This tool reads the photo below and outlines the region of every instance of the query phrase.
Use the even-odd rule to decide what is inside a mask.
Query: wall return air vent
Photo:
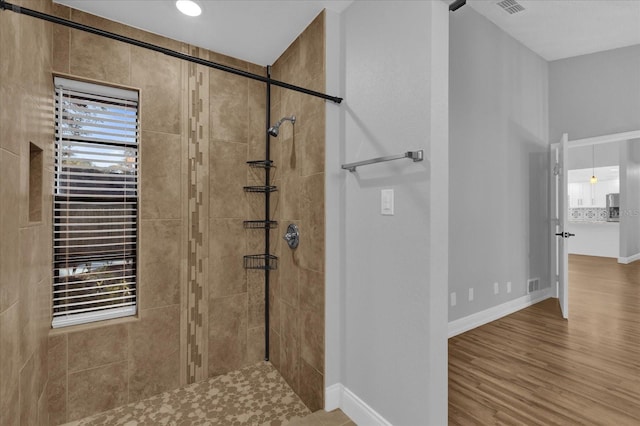
[[[504,0],[499,2],[498,1],[497,5],[510,14],[514,14],[525,10],[526,9],[515,0]]]

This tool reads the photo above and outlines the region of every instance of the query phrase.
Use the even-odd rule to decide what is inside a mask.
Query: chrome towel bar
[[[402,154],[375,158],[358,162],[350,163],[342,165],[341,168],[347,170],[351,172],[355,172],[357,167],[372,164],[407,158],[411,159],[415,162],[423,161],[424,157],[423,150],[419,150],[417,151],[409,151]]]

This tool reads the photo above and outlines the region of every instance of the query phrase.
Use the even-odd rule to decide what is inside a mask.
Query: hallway
[[[570,260],[570,300],[569,321],[562,320],[557,299],[550,299],[491,323],[449,339],[449,425],[484,424],[521,424],[534,425],[602,424],[637,425],[640,418],[640,292],[640,262],[628,265],[617,264],[616,259],[571,255]]]

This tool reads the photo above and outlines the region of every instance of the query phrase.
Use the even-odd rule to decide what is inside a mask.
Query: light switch
[[[381,215],[394,215],[394,189],[382,189],[381,192]]]

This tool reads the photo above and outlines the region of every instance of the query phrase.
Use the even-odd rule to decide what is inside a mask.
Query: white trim
[[[637,253],[637,254],[627,257],[618,257],[618,263],[623,264],[628,264],[638,260],[640,260],[640,253]]]
[[[638,131],[633,131],[606,135],[594,137],[585,138],[573,140],[568,141],[569,147],[571,148],[595,145],[613,142],[622,141],[640,138],[640,130],[636,130]],[[550,146],[555,149],[560,143],[554,143]]]
[[[326,387],[325,392],[325,405],[324,409],[328,412],[332,411],[341,407],[342,403],[342,395],[345,388],[339,383]]]
[[[138,101],[139,95],[137,90],[127,89],[99,84],[97,84],[81,81],[68,79],[63,77],[55,76],[54,79],[54,84],[56,88],[62,88],[68,90],[73,90],[96,95],[100,95],[109,97],[135,101]]]
[[[77,314],[65,316],[58,316],[53,318],[52,323],[52,328],[58,328],[76,325],[117,318],[136,315],[137,311],[137,307],[135,304],[132,306],[128,306],[124,307]]]
[[[326,387],[325,392],[325,411],[332,411],[339,408],[354,422],[359,425],[374,426],[392,426],[392,424],[383,417],[351,391],[339,383]]]
[[[502,304],[471,315],[452,321],[448,323],[448,337],[450,338],[513,313],[547,299],[553,297],[553,292],[551,288],[547,288],[521,297]]]

